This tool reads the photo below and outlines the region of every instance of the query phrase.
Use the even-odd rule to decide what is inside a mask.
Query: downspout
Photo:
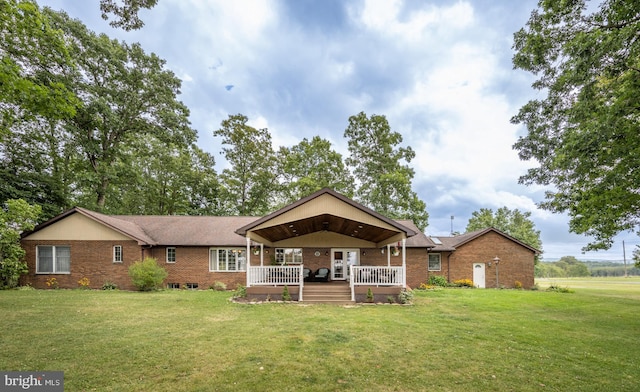
[[[447,282],[450,283],[450,257],[452,252],[449,252],[447,255]]]

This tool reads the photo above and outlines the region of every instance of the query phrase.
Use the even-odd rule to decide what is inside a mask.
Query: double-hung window
[[[246,271],[246,249],[236,248],[212,248],[210,250],[209,271]]]
[[[120,245],[115,245],[113,248],[113,262],[116,263],[122,263],[123,261],[123,253],[122,246]]]
[[[431,271],[440,271],[441,269],[441,254],[439,253],[429,253],[428,256],[428,270]]]
[[[49,274],[70,274],[70,246],[47,246],[41,245],[36,247],[36,273]]]
[[[174,247],[167,247],[166,250],[166,262],[169,263],[175,263],[176,261],[176,248]]]
[[[301,264],[303,260],[302,257],[302,248],[275,248],[275,259],[277,263],[282,265],[289,264]]]

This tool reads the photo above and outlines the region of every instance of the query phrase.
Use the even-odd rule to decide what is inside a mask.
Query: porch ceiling
[[[378,243],[382,242],[398,234],[399,232],[341,217],[329,214],[324,214],[288,222],[255,230],[253,232],[271,242],[275,242],[298,236],[301,236],[317,232],[326,231],[333,232],[363,240]]]

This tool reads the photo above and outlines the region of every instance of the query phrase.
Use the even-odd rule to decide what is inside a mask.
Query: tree
[[[415,156],[415,152],[409,147],[397,147],[402,141],[402,135],[392,131],[385,116],[373,114],[370,118],[363,112],[349,118],[349,124],[343,136],[348,139],[348,148],[351,156],[346,160],[348,165],[353,168],[353,172],[358,184],[356,194],[358,201],[366,205],[379,213],[394,219],[411,219],[421,231],[427,226],[428,216],[425,204],[410,187],[415,172],[407,165]]]
[[[71,91],[61,81],[59,76],[73,68],[73,62],[62,33],[51,25],[49,20],[41,11],[34,1],[0,0],[0,142],[8,132],[8,128],[17,121],[24,119],[31,119],[37,116],[53,119],[65,118],[74,114],[79,101]]]
[[[20,276],[28,272],[27,266],[23,259],[26,251],[20,246],[20,236],[22,232],[31,230],[35,227],[42,209],[36,205],[30,205],[23,200],[18,199],[16,200],[7,200],[0,210],[0,289],[16,287],[19,281]]]
[[[267,129],[257,129],[247,125],[248,118],[240,113],[236,115],[230,115],[228,119],[222,121],[221,128],[213,132],[213,136],[219,136],[223,138],[222,143],[230,147],[223,147],[221,152],[232,167],[224,169],[220,176],[221,193],[220,195],[223,211],[228,214],[253,215],[262,215],[268,212],[272,206],[272,202],[277,185],[276,167],[275,163],[276,159],[271,140],[271,136]]]
[[[100,0],[100,5],[101,15],[104,20],[108,20],[111,14],[117,18],[108,23],[113,27],[121,27],[127,31],[143,28],[144,23],[139,17],[139,11],[142,9],[151,9],[157,4],[158,0]]]
[[[527,135],[519,139],[514,146],[522,160],[536,160],[539,166],[533,168],[520,178],[521,183],[551,186],[541,207],[557,213],[567,213],[570,218],[570,231],[595,237],[583,250],[609,249],[617,232],[636,229],[640,221],[640,139],[638,109],[640,105],[640,40],[637,33],[640,29],[640,5],[637,1],[609,0],[598,5],[586,4],[585,0],[557,1],[542,0],[533,12],[525,27],[515,33],[513,62],[515,67],[531,72],[539,77],[532,86],[546,95],[543,99],[532,100],[523,106],[511,122],[526,125]]]
[[[290,148],[284,147],[280,148],[277,161],[280,166],[279,172],[282,177],[282,183],[283,203],[288,204],[307,196],[320,189],[328,187],[349,197],[353,197],[353,178],[345,165],[341,154],[331,149],[331,142],[319,136],[315,136],[311,141],[305,138],[298,144]]]
[[[76,152],[73,170],[77,173],[75,191],[85,195],[93,193],[94,202],[82,204],[103,211],[107,202],[106,197],[119,174],[116,170],[118,161],[124,159],[124,154],[130,153],[139,138],[152,137],[166,144],[186,148],[196,140],[196,133],[189,125],[189,112],[185,105],[177,100],[181,82],[171,71],[164,69],[165,61],[153,54],[147,55],[138,44],[129,45],[89,31],[80,21],[70,19],[67,14],[45,9],[46,15],[50,18],[52,26],[63,31],[71,47],[70,52],[77,62],[77,70],[68,76],[68,86],[81,98],[83,103],[71,120],[64,124]],[[143,149],[135,153],[145,154]]]
[[[494,213],[492,209],[481,208],[479,211],[474,211],[471,218],[469,220],[466,228],[466,232],[484,229],[489,227],[493,227],[515,238],[532,247],[541,251],[542,247],[540,236],[540,231],[535,229],[535,225],[530,218],[531,212],[522,212],[517,209],[511,210],[506,207],[501,207]],[[539,256],[535,256],[537,261]]]
[[[639,268],[640,270],[640,245],[636,245],[636,247],[633,252],[633,256],[632,256],[635,263],[635,268]]]

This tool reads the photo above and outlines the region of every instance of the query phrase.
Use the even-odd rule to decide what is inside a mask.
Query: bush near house
[[[137,261],[129,267],[128,271],[134,285],[141,291],[150,291],[155,290],[161,287],[162,283],[168,274],[166,270],[158,265],[156,259],[148,257],[141,261]]]

